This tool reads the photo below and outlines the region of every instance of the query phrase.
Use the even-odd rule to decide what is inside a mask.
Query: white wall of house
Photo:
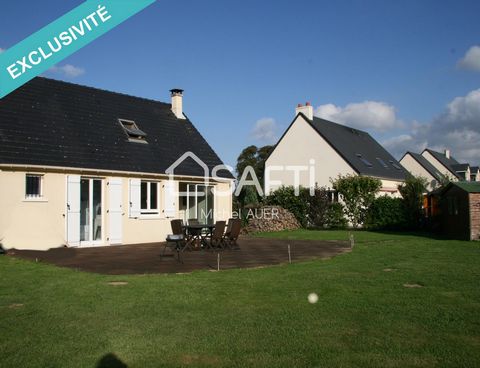
[[[293,124],[279,143],[266,162],[266,170],[270,170],[270,181],[272,184],[270,188],[272,191],[282,185],[289,186],[295,186],[295,175],[292,169],[286,170],[292,166],[304,166],[308,170],[300,172],[299,179],[299,184],[305,187],[309,187],[311,183],[309,168],[311,164],[311,160],[314,160],[315,174],[314,172],[313,184],[317,183],[318,186],[331,187],[331,179],[340,175],[355,174],[355,172],[344,160],[314,129],[300,114]]]
[[[68,174],[64,172],[51,171],[12,169],[2,169],[0,173],[0,242],[4,248],[30,249],[43,250],[67,245],[69,237],[68,233],[67,184],[68,178],[83,177],[102,179],[102,240],[94,245],[110,245],[110,243],[130,244],[158,242],[164,241],[167,234],[171,233],[170,220],[174,218],[179,218],[179,202],[178,198],[169,201],[162,186],[169,180],[165,177],[150,176],[120,175],[110,174],[106,175],[84,172],[72,172]],[[158,184],[159,192],[159,210],[157,214],[132,213],[130,210],[131,196],[130,188],[132,179],[150,181]],[[42,197],[28,199],[25,195],[25,179],[27,172],[43,175]],[[226,220],[232,216],[232,202],[231,195],[215,195],[215,220]],[[110,221],[110,214],[115,212],[110,203],[113,184],[117,185],[118,205],[116,209],[120,224]],[[230,180],[212,183],[216,192],[228,193],[232,185]],[[116,227],[120,226],[121,242],[109,239],[112,234],[111,223]],[[168,207],[167,202],[173,205],[172,211],[167,214],[163,211]],[[189,178],[188,182],[194,182],[199,179]],[[88,246],[94,244],[82,244]]]
[[[458,181],[457,177],[454,175],[430,153],[427,151],[422,152],[422,156],[426,158],[436,169],[445,176],[451,181]]]
[[[408,153],[401,159],[400,163],[413,175],[418,177],[422,177],[426,179],[428,183],[427,190],[431,191],[435,189],[441,185],[436,178],[432,175]]]
[[[402,196],[398,190],[398,186],[402,185],[405,182],[401,181],[396,181],[392,180],[380,179],[382,183],[382,186],[378,195],[379,196],[387,195],[393,197],[398,198]]]
[[[283,185],[288,186],[296,186],[295,174],[290,167],[297,166],[303,166],[307,169],[298,175],[298,183],[300,186],[309,187],[316,184],[321,187],[332,187],[331,179],[335,179],[339,175],[356,175],[355,171],[300,114],[284,136],[266,162],[266,171],[270,171],[270,188],[267,184],[268,178],[266,174],[266,189],[272,191]],[[379,178],[382,182],[382,189],[380,195],[400,196],[397,187],[402,182],[383,179]],[[309,169],[313,159],[314,165],[314,176],[312,180]]]

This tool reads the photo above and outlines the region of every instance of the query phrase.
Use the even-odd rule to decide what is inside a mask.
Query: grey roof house
[[[63,246],[74,247],[157,242],[164,240],[170,230],[170,218],[188,219],[193,217],[205,222],[230,218],[232,208],[231,197],[217,195],[232,189],[233,175],[223,168],[221,160],[183,111],[183,91],[178,89],[171,90],[171,104],[44,78],[35,78],[0,101],[0,239],[5,248],[42,249]]]
[[[448,149],[443,153],[426,148],[421,154],[407,152],[400,161],[405,168],[411,173],[416,176],[421,176],[427,178],[429,185],[429,190],[434,190],[443,183],[450,181],[480,181],[480,177],[478,167],[472,167],[467,163],[459,163],[451,154]]]
[[[405,181],[407,172],[398,161],[367,132],[313,116],[313,106],[308,104],[305,106],[299,105],[294,120],[279,140],[266,162],[266,169],[278,167],[308,166],[312,167],[313,174],[301,173],[299,178],[295,179],[288,171],[271,173],[270,179],[285,185],[300,185],[306,187],[314,185],[331,187],[331,180],[340,175],[348,174],[374,177],[382,180],[382,192],[386,194],[398,195],[397,186]],[[266,182],[266,187],[272,189],[280,185],[277,183],[270,187]]]

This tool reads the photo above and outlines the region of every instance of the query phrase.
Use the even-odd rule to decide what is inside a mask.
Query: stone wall
[[[242,229],[242,234],[249,234],[259,232],[270,232],[286,230],[294,230],[301,227],[299,223],[293,214],[284,208],[277,206],[265,206],[256,209],[252,209],[247,212],[248,218],[248,225]]]
[[[470,209],[470,240],[480,240],[480,193],[472,193],[469,195]]]

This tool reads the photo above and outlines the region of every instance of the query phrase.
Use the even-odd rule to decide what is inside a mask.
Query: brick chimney
[[[181,89],[172,89],[171,91],[170,89],[171,95],[171,102],[172,108],[171,106],[172,111],[178,119],[186,119],[185,115],[183,113],[183,92],[185,92]]]
[[[450,150],[449,149],[445,149],[445,157],[448,159],[450,159]]]
[[[309,120],[313,120],[313,106],[311,106],[310,102],[306,102],[305,106],[301,104],[298,104],[296,110],[296,115],[300,114],[298,113],[303,113]]]

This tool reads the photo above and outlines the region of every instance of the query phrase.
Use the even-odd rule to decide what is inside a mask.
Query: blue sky
[[[344,1],[282,0],[269,1],[193,0],[159,1],[70,57],[46,74],[54,78],[168,102],[170,88],[185,88],[184,108],[187,114],[224,161],[232,166],[241,150],[249,144],[262,145],[275,142],[292,121],[296,104],[310,101],[320,116],[369,131],[397,157],[407,149],[419,151],[427,145],[436,149],[450,148],[456,158],[480,164],[480,55],[480,40],[480,1]],[[5,2],[0,13],[0,49],[10,47],[81,3],[77,0],[51,0],[44,2],[26,0],[20,3]]]

